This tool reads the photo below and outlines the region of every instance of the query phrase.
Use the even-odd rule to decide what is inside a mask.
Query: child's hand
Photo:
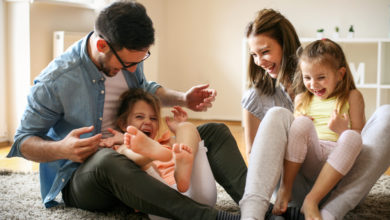
[[[179,123],[184,122],[188,119],[187,112],[183,110],[180,106],[174,106],[172,111],[170,111],[174,114],[173,119],[166,117],[166,122],[170,130],[174,133],[176,133],[176,130]]]
[[[349,119],[348,114],[344,113],[343,115],[338,114],[336,110],[334,110],[332,114],[331,118],[328,124],[329,129],[336,133],[340,135],[342,132],[348,129],[348,125]]]
[[[108,138],[102,139],[101,140],[99,144],[100,147],[104,147],[111,148],[115,146],[115,145],[119,145],[123,144],[123,135],[122,133],[111,128],[109,128],[106,130],[113,134],[113,136]]]
[[[173,117],[176,122],[183,122],[187,120],[188,119],[187,112],[179,106],[174,106],[172,111],[171,111],[174,115],[174,117]]]

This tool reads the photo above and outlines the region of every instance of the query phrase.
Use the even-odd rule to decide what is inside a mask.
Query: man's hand
[[[208,89],[209,85],[210,84],[204,84],[206,85],[201,85],[195,86],[190,89],[185,93],[186,107],[194,111],[207,111],[208,108],[212,107],[212,103],[215,99],[217,93],[215,89]]]
[[[343,115],[338,114],[336,110],[334,110],[332,114],[331,118],[328,124],[329,129],[336,133],[340,135],[342,132],[348,129],[348,125],[349,119],[348,114],[344,113]]]
[[[108,138],[102,139],[101,140],[99,144],[100,147],[106,147],[111,148],[115,146],[116,145],[122,145],[123,143],[124,138],[123,133],[122,133],[111,128],[109,128],[106,130],[113,134],[113,136]]]
[[[99,143],[101,139],[101,134],[97,134],[91,137],[87,138],[80,139],[80,135],[87,133],[92,132],[95,127],[91,126],[89,127],[84,127],[77,129],[72,130],[64,139],[60,141],[60,147],[61,145],[60,151],[62,154],[63,158],[65,158],[75,162],[80,162],[80,163],[84,162],[87,158],[98,150]]]

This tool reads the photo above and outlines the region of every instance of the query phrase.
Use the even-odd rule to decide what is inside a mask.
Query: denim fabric
[[[24,140],[32,136],[38,136],[46,140],[58,141],[62,139],[70,132],[74,129],[93,125],[96,129],[91,133],[82,135],[81,138],[90,137],[101,132],[105,93],[105,88],[104,84],[105,78],[104,74],[97,68],[90,58],[87,51],[88,40],[92,32],[73,45],[64,53],[52,61],[41,73],[35,80],[28,96],[28,102],[20,123],[14,138],[14,143],[7,157],[12,157],[16,156],[23,157],[20,151],[20,147]],[[54,200],[69,180],[71,176],[80,164],[67,160],[59,160],[40,164],[40,172],[41,192],[44,204],[47,208],[57,204]],[[143,88],[149,92],[154,93],[161,86],[154,82],[148,82],[145,77],[143,71],[143,63],[140,63],[134,73],[122,70],[127,82],[129,88]]]

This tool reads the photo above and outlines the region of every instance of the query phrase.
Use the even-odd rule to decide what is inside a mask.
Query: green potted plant
[[[355,33],[353,25],[351,25],[348,31],[348,38],[354,38],[354,33]]]
[[[322,27],[321,29],[317,29],[317,38],[320,39],[324,37],[324,30]]]
[[[339,27],[337,26],[335,26],[335,29],[333,34],[333,38],[335,39],[339,39],[340,35],[339,34]]]

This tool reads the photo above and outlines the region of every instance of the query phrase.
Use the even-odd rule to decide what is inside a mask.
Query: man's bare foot
[[[303,212],[305,216],[305,220],[322,220],[322,218],[319,210],[318,205],[317,203],[313,202],[306,197],[303,203],[301,210]]]
[[[176,182],[178,191],[181,192],[186,192],[189,188],[190,184],[194,157],[192,150],[189,146],[182,144],[174,144],[173,147],[173,152],[175,155],[175,160],[176,162],[174,175]]]
[[[128,126],[126,130],[127,130],[127,133],[125,133],[124,138],[124,143],[128,148],[132,150],[136,153],[140,154],[153,160],[166,161],[168,161],[172,159],[172,151],[150,138],[133,126]]]
[[[286,211],[288,207],[288,203],[291,197],[291,190],[287,190],[284,186],[280,187],[278,191],[276,200],[273,208],[272,213],[276,215],[280,215],[286,212]]]

